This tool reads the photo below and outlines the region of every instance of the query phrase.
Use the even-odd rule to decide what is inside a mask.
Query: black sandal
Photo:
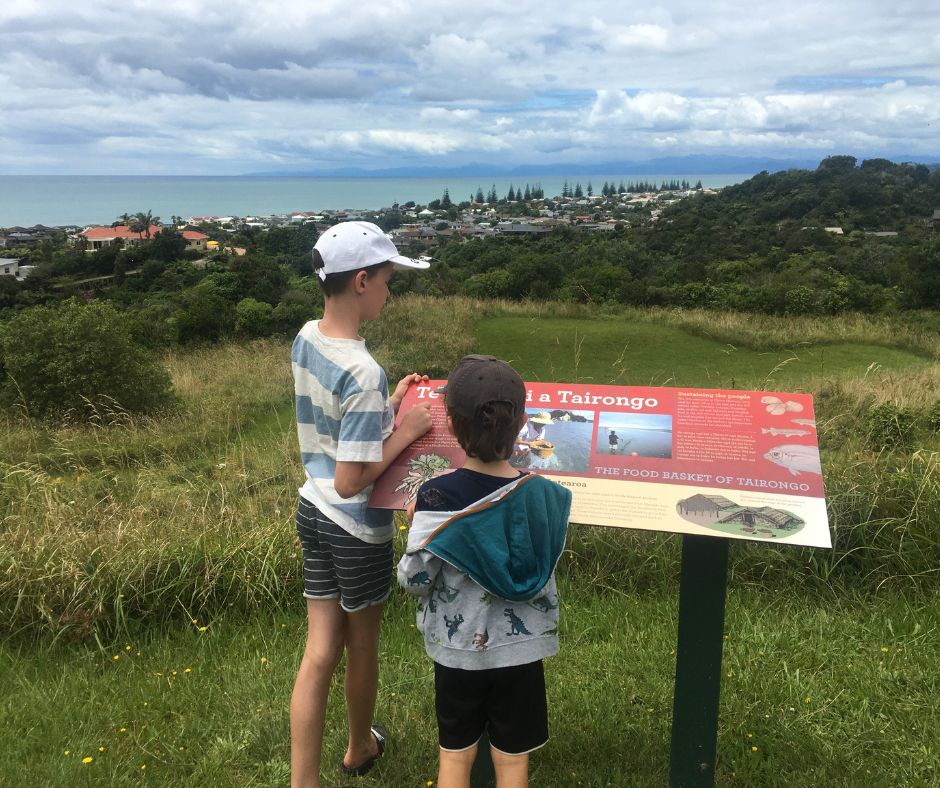
[[[367,759],[357,766],[353,767],[349,767],[341,760],[341,768],[345,774],[352,776],[360,777],[365,775],[372,769],[376,762],[383,754],[388,733],[384,726],[374,723],[371,727],[371,732],[376,741],[378,749],[377,754]]]

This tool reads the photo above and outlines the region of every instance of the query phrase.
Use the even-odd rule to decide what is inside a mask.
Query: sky
[[[834,154],[940,161],[940,7],[935,0],[748,0],[668,0],[641,4],[610,0],[476,0],[466,3],[414,0],[300,0],[294,4],[259,0],[18,0],[0,5],[0,174],[205,174],[454,165],[479,162],[503,165],[646,160],[665,156],[730,155],[804,159]]]

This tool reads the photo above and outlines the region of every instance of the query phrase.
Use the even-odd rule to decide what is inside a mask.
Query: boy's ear
[[[520,417],[518,428],[521,430],[523,426],[527,423],[528,419],[528,413],[524,410]]]
[[[452,417],[448,414],[446,418],[447,420],[447,428],[451,435],[455,435]]]
[[[368,279],[368,273],[364,270],[358,270],[353,279],[353,288],[356,293],[362,293],[365,289],[365,284]]]

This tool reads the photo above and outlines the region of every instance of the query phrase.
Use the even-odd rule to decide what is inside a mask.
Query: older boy
[[[318,788],[325,714],[331,676],[346,651],[345,694],[348,723],[348,746],[341,765],[346,774],[364,775],[384,752],[386,731],[372,722],[378,683],[378,641],[383,604],[390,591],[393,528],[390,512],[370,509],[367,504],[372,483],[407,445],[431,428],[429,407],[412,409],[393,432],[394,414],[411,383],[423,379],[415,373],[404,377],[390,396],[384,371],[372,358],[359,334],[360,323],[379,316],[389,294],[388,283],[395,267],[428,268],[428,264],[402,257],[383,231],[372,223],[351,222],[334,226],[321,235],[313,251],[314,264],[325,298],[323,318],[306,323],[293,343],[292,352],[298,435],[307,480],[300,491],[297,526],[304,557],[304,590],[308,614],[307,642],[291,698],[291,757],[292,787]]]
[[[435,662],[435,684],[440,753],[438,788],[467,788],[481,735],[487,730],[499,788],[521,788],[528,783],[528,753],[544,745],[548,738],[543,658],[556,653],[559,601],[553,572],[564,546],[572,493],[547,479],[517,470],[507,462],[525,418],[525,385],[509,365],[490,356],[466,356],[451,373],[444,393],[449,427],[468,456],[463,468],[426,482],[418,491],[406,552],[398,566],[398,583],[419,598],[417,623],[424,636],[426,652]]]

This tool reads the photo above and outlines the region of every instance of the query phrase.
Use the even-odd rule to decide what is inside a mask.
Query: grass
[[[0,762],[0,784],[282,785],[287,780],[287,702],[305,630],[292,514],[301,474],[293,425],[287,341],[267,340],[174,353],[166,359],[182,406],[159,417],[106,416],[91,425],[33,423],[0,414],[0,611],[5,637],[0,649],[0,676],[7,691],[0,715],[7,757]],[[393,380],[412,370],[443,377],[460,356],[475,349],[512,358],[526,378],[606,383],[801,389],[815,393],[834,546],[832,551],[734,544],[730,572],[718,770],[720,785],[929,785],[937,782],[939,728],[935,707],[940,549],[940,439],[928,418],[940,391],[940,369],[928,335],[890,331],[885,323],[858,318],[751,325],[733,315],[405,298],[390,303],[381,320],[366,328],[370,346]],[[533,785],[663,785],[668,763],[679,538],[662,534],[577,527],[559,576],[565,607],[562,655],[549,663],[555,738],[533,761]],[[398,735],[390,757],[364,785],[423,786],[436,769],[429,666],[413,628],[409,601],[395,595],[386,618],[380,710]],[[909,445],[872,449],[864,434],[867,413],[884,401],[908,410],[914,421]],[[343,745],[338,694],[331,706],[326,749],[335,760]],[[827,330],[842,344],[823,342]]]
[[[845,379],[919,372],[937,366],[932,362],[908,351],[868,344],[817,344],[809,340],[795,340],[789,348],[770,350],[753,350],[742,344],[725,343],[705,336],[689,334],[684,327],[630,319],[596,322],[567,318],[506,316],[488,319],[477,325],[477,345],[500,357],[511,361],[525,379],[562,380],[581,383],[632,385],[730,388],[787,391],[802,388],[810,381],[830,377]]]
[[[0,727],[18,734],[6,738],[0,784],[84,785],[279,786],[287,782],[289,753],[286,706],[306,631],[300,598],[291,607],[272,614],[221,615],[196,625],[148,629],[108,645],[34,650],[10,645],[0,646],[0,677],[5,688]],[[940,623],[938,602],[790,592],[746,585],[730,588],[727,612],[717,785],[931,785],[940,766],[940,712],[935,704]],[[675,637],[676,576],[664,576],[655,592],[627,593],[588,588],[587,578],[570,575],[563,581],[562,653],[546,663],[553,738],[532,760],[532,785],[633,786],[664,785],[667,779]],[[378,715],[394,733],[387,759],[362,784],[405,788],[424,784],[436,774],[431,666],[414,628],[411,602],[397,595],[389,606],[384,627]],[[340,682],[333,684],[325,744],[326,786],[342,780],[337,764],[345,745]]]

